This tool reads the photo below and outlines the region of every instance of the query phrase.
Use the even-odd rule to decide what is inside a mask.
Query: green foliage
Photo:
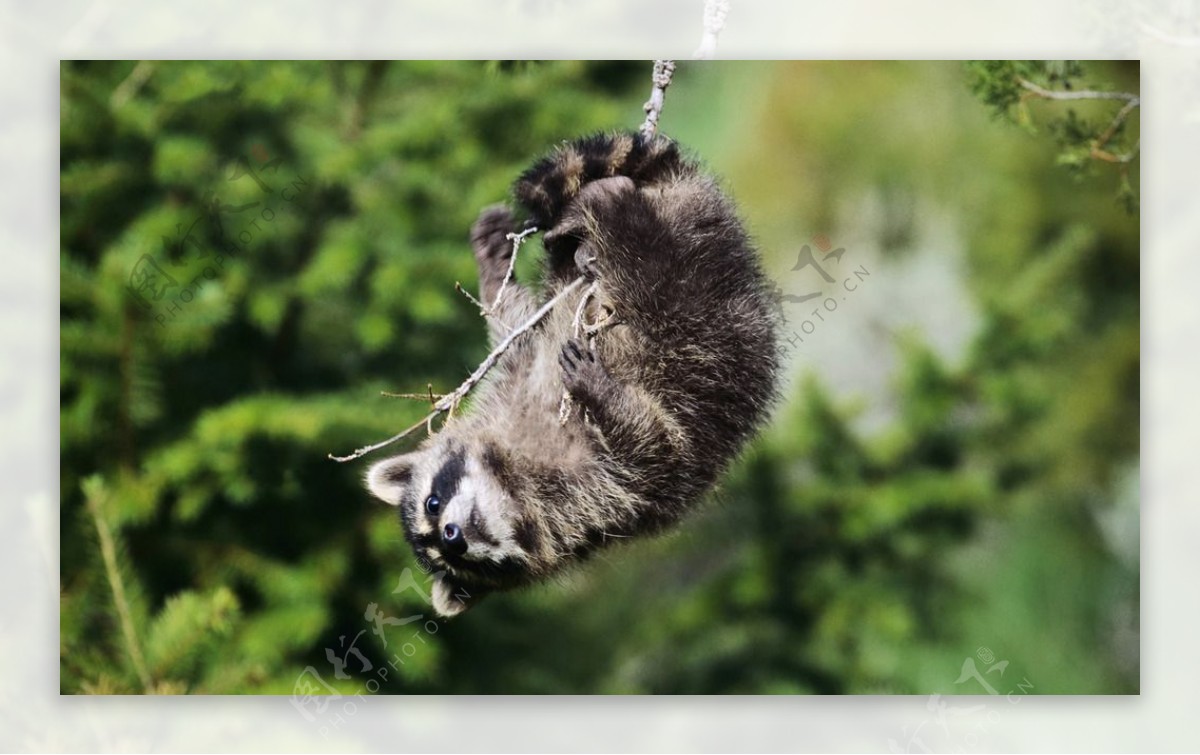
[[[851,398],[810,374],[790,389],[774,423],[736,465],[706,508],[672,536],[614,550],[553,583],[486,600],[459,620],[429,624],[426,577],[405,546],[394,513],[367,500],[359,464],[337,465],[325,457],[392,434],[423,416],[423,407],[378,394],[455,386],[487,352],[476,308],[452,290],[475,280],[465,234],[480,207],[502,200],[515,174],[556,141],[589,131],[637,125],[648,84],[649,63],[89,62],[62,65],[61,370],[61,688],[63,692],[292,693],[313,669],[327,691],[418,693],[708,692],[951,692],[963,658],[985,643],[1021,662],[1044,692],[1135,692],[1138,672],[1115,622],[1137,604],[1137,566],[1113,551],[1098,521],[1119,506],[1138,457],[1138,238],[1136,216],[1110,212],[1111,193],[1059,171],[1046,145],[989,120],[979,102],[1020,117],[1019,75],[1055,88],[1130,77],[1123,66],[979,62],[972,98],[955,67],[936,64],[682,64],[668,95],[663,127],[705,157],[728,181],[775,272],[805,237],[846,236],[850,256],[875,244],[886,279],[927,241],[923,222],[944,219],[956,240],[953,264],[976,311],[967,345],[949,355],[916,330],[889,340],[895,366],[884,394]],[[1063,148],[1091,135],[1096,112],[1062,116]],[[840,322],[827,333],[851,342],[870,329]],[[149,255],[162,299],[140,273]],[[534,244],[517,273],[535,274]]]
[[[1019,83],[1024,80],[1055,89],[1072,90],[1084,75],[1083,65],[1076,61],[993,61],[972,61],[965,64],[970,79],[969,84],[972,91],[998,115],[1016,120],[1016,106],[1030,93]]]
[[[148,629],[146,642],[149,670],[153,677],[160,678],[183,675],[190,676],[202,662],[218,653],[236,621],[238,609],[237,599],[228,587],[220,587],[211,593],[203,595],[188,591],[169,598],[158,616],[153,619]]]
[[[502,70],[482,64],[296,63],[199,62],[195,63],[65,63],[62,70],[62,320],[63,648],[64,690],[135,689],[120,643],[99,643],[86,617],[112,600],[96,570],[93,527],[82,511],[81,478],[99,472],[107,484],[106,515],[121,546],[123,580],[147,601],[137,622],[151,675],[166,688],[236,693],[289,688],[307,659],[323,659],[323,647],[371,596],[388,595],[387,581],[407,562],[394,523],[369,506],[354,469],[336,465],[324,457],[390,434],[419,415],[419,408],[379,397],[379,390],[456,382],[483,351],[482,331],[473,308],[453,295],[453,282],[474,276],[464,236],[479,207],[502,198],[517,170],[563,135],[620,124],[626,108],[610,91],[634,66],[528,65]],[[390,536],[364,548],[365,528],[383,517]],[[163,296],[137,272],[149,256]]]
[[[1108,163],[1117,175],[1117,199],[1132,214],[1137,207],[1136,175],[1129,170],[1139,151],[1138,129],[1132,126],[1126,107],[1137,107],[1126,99],[1105,99],[1083,96],[1087,91],[1111,96],[1112,91],[1092,83],[1083,64],[1077,61],[972,61],[965,64],[970,88],[997,116],[1022,126],[1036,134],[1038,121],[1049,131],[1058,147],[1056,162],[1082,177],[1097,173],[1097,163]],[[1036,115],[1029,104],[1031,99],[1040,101],[1044,106]],[[1082,99],[1055,99],[1078,94]],[[1136,88],[1136,74],[1130,86]]]

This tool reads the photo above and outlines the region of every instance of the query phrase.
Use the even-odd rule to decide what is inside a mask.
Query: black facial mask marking
[[[461,480],[465,473],[465,454],[461,449],[452,453],[432,479],[430,494],[435,495],[439,498],[443,506],[448,504],[457,492]]]

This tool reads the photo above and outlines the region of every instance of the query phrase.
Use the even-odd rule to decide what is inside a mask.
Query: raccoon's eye
[[[441,503],[439,498],[435,495],[430,495],[425,502],[426,511],[431,515],[436,516],[439,512]]]

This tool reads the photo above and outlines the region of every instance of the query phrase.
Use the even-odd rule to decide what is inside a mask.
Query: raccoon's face
[[[519,542],[522,524],[519,504],[502,488],[493,472],[494,462],[487,453],[477,453],[449,437],[427,448],[379,462],[368,470],[366,484],[372,495],[398,508],[407,538],[420,562],[436,573],[432,594],[435,611],[446,617],[461,613],[492,589],[514,586],[527,580],[531,556]]]

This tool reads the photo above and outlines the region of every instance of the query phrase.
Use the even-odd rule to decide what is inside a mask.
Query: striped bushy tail
[[[540,160],[523,173],[514,185],[514,197],[531,214],[527,224],[546,231],[557,223],[564,209],[587,182],[613,176],[627,176],[639,185],[645,185],[687,168],[675,142],[666,137],[657,135],[649,137],[634,132],[609,134],[600,134],[564,143],[552,154]]]

